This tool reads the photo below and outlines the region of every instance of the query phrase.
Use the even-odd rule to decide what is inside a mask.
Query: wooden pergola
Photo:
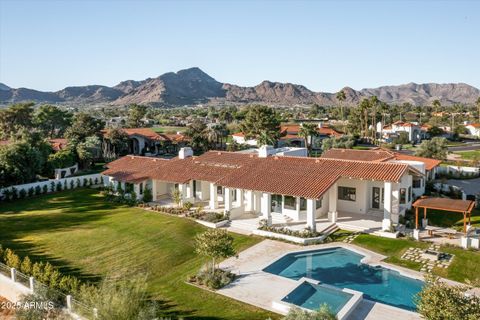
[[[423,208],[424,212],[424,219],[426,219],[427,213],[427,209],[433,209],[437,210],[463,213],[464,219],[463,217],[464,225],[463,232],[466,233],[467,229],[467,216],[469,225],[471,221],[471,212],[475,206],[475,202],[470,200],[464,200],[444,198],[420,198],[414,202],[412,206],[415,208],[416,224],[416,229],[418,229],[418,218],[419,208]]]

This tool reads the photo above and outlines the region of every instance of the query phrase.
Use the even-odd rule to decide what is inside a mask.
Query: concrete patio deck
[[[298,285],[297,281],[261,271],[284,254],[295,251],[305,251],[333,247],[344,247],[366,256],[361,262],[373,265],[381,265],[397,271],[404,275],[418,279],[423,279],[423,275],[419,272],[387,264],[381,261],[386,257],[350,244],[336,243],[314,245],[306,247],[272,240],[264,240],[258,244],[240,253],[238,258],[230,258],[221,263],[221,267],[230,270],[240,276],[232,284],[217,291],[219,294],[278,313],[279,311],[272,307],[272,302],[280,300]],[[363,299],[350,316],[348,320],[373,319],[406,320],[420,319],[420,314]]]

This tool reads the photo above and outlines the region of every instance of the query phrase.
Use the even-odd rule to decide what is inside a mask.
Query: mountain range
[[[180,106],[184,105],[234,103],[238,104],[255,103],[260,103],[280,106],[317,104],[326,106],[331,105],[337,105],[336,93],[318,92],[311,91],[304,86],[295,84],[264,81],[257,86],[245,87],[219,82],[198,68],[194,67],[176,72],[166,73],[156,78],[149,78],[140,81],[130,80],[124,81],[112,87],[97,85],[67,87],[62,90],[54,92],[45,92],[24,88],[14,89],[0,82],[0,104],[6,104],[25,101],[32,101],[40,103],[47,103],[73,105],[116,105],[120,106],[134,103],[158,106]],[[430,105],[436,98],[444,105],[451,105],[456,103],[467,104],[473,104],[480,95],[480,90],[465,83],[455,83],[443,84],[431,83],[423,84],[409,83],[395,86],[386,86],[370,89],[363,89],[358,91],[348,87],[342,88],[346,96],[345,103],[349,105],[356,104],[363,98],[375,95],[382,101],[389,103],[410,103],[414,105]]]

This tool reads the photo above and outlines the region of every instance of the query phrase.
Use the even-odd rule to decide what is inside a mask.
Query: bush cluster
[[[138,201],[136,193],[132,190],[133,191],[126,192],[121,188],[117,188],[117,190],[114,190],[113,186],[110,186],[105,188],[101,191],[106,200],[111,202],[129,205],[129,206],[133,206],[138,205],[139,201]]]
[[[224,214],[220,212],[210,212],[200,211],[196,211],[195,212],[191,212],[188,216],[194,219],[200,220],[213,223],[217,223],[222,221],[229,220],[229,216],[228,214]]]
[[[235,279],[235,275],[229,271],[218,269],[213,270],[208,268],[203,268],[195,275],[190,277],[189,280],[192,283],[202,285],[212,289],[219,289],[231,283]]]
[[[22,259],[12,250],[8,248],[4,249],[0,246],[0,261],[8,266],[17,270],[28,276],[34,277],[38,281],[48,286],[49,288],[59,290],[67,294],[76,293],[80,287],[80,282],[76,277],[68,275],[63,275],[58,269],[54,267],[48,262],[32,262],[28,256],[26,256]]]
[[[309,228],[305,228],[304,230],[292,230],[284,227],[280,227],[268,226],[266,222],[266,220],[260,220],[260,225],[258,229],[261,230],[271,232],[302,238],[314,238],[323,235],[319,232],[314,231]]]

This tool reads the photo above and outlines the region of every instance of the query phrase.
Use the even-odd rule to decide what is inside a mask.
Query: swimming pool
[[[263,271],[296,280],[306,277],[340,288],[346,288],[363,292],[366,299],[413,311],[415,310],[414,297],[422,288],[424,282],[403,276],[399,272],[381,267],[374,267],[360,262],[363,256],[345,248],[336,247],[333,248],[287,254],[267,267]]]
[[[285,302],[294,304],[301,307],[317,311],[322,304],[327,304],[329,307],[336,315],[353,296],[353,294],[333,289],[307,282],[304,282],[296,288],[281,300]]]

